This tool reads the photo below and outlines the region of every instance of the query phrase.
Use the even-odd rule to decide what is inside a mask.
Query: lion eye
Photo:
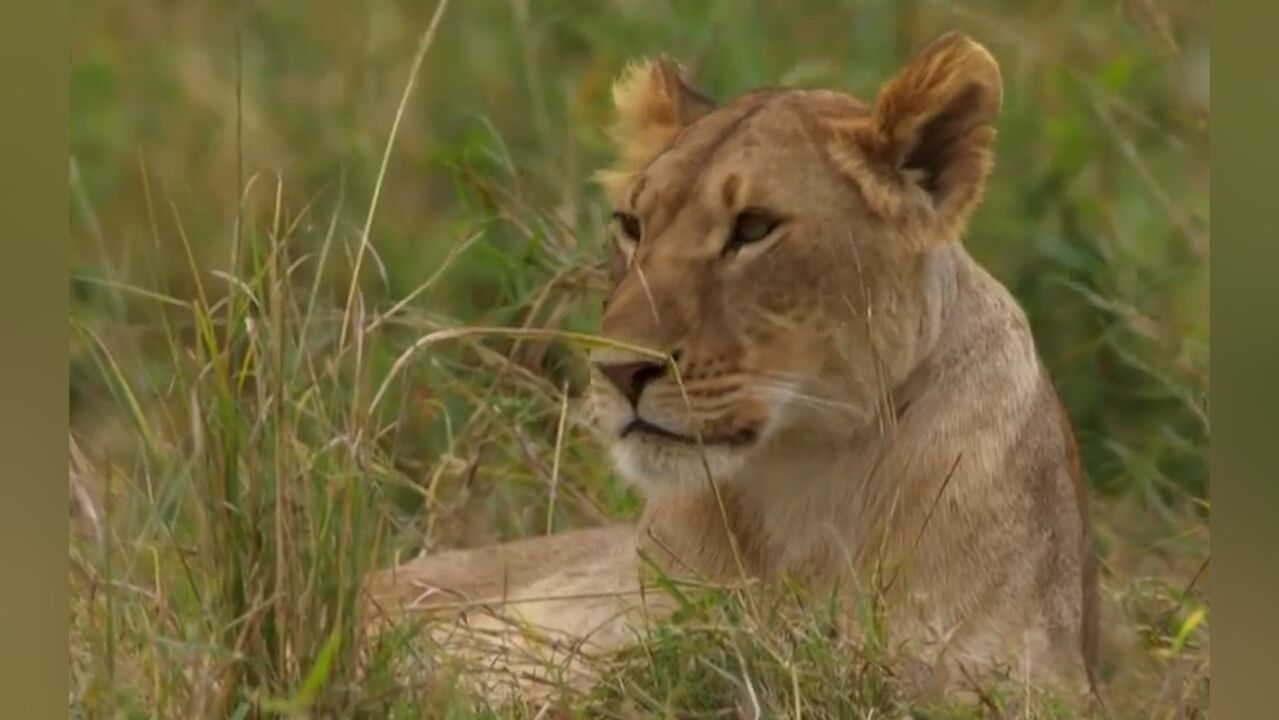
[[[615,211],[612,216],[614,221],[617,223],[626,237],[633,242],[639,243],[641,235],[641,225],[639,220],[636,216],[620,211]]]
[[[778,219],[767,213],[759,210],[747,210],[737,214],[729,241],[725,248],[726,253],[734,251],[744,245],[760,241],[769,236],[777,227],[781,223]]]

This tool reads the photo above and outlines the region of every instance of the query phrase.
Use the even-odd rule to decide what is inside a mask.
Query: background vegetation
[[[362,572],[416,552],[502,540],[635,515],[639,501],[618,484],[575,414],[584,378],[581,349],[549,337],[475,333],[435,343],[420,339],[450,327],[592,331],[599,310],[605,207],[589,175],[605,161],[610,82],[628,58],[665,51],[686,62],[701,87],[720,99],[765,84],[844,87],[865,98],[911,53],[941,31],[960,28],[983,40],[1001,60],[1007,85],[993,182],[965,242],[1021,299],[1081,439],[1104,566],[1105,678],[1116,717],[1199,717],[1207,715],[1208,80],[1207,3],[1196,0],[701,2],[457,0],[428,32],[436,5],[397,0],[242,2],[83,0],[73,4],[71,103],[71,481],[73,494],[70,707],[78,717],[253,717],[262,715],[460,717],[486,712],[448,682],[436,649],[413,642],[362,643],[353,593]],[[719,716],[893,717],[910,707],[885,653],[829,642],[823,605],[798,599],[769,611],[782,623],[760,626],[733,597],[706,598],[632,656],[610,660],[600,692],[563,699],[556,712],[579,717]],[[979,713],[994,715],[1002,702],[996,691]]]

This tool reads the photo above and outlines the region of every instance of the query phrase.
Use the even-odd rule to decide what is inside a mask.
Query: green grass
[[[865,97],[920,44],[952,27],[974,33],[1001,59],[1007,84],[994,177],[965,242],[1022,301],[1081,440],[1103,561],[1104,676],[1115,717],[1206,717],[1208,696],[1207,311],[1208,132],[1206,4],[1192,0],[1052,3],[911,1],[700,3],[453,2],[443,15],[401,114],[399,107],[435,6],[381,1],[292,4],[92,0],[73,7],[70,321],[73,507],[70,706],[77,717],[537,717],[540,707],[485,711],[449,677],[462,672],[439,648],[408,632],[368,642],[356,624],[355,588],[363,573],[407,555],[634,517],[640,500],[618,482],[576,414],[585,377],[580,334],[592,333],[600,305],[604,204],[589,175],[607,160],[608,85],[628,58],[662,50],[688,62],[704,90],[720,98],[771,83],[845,87]],[[836,608],[795,588],[699,593],[678,619],[654,629],[635,650],[598,662],[605,681],[589,696],[560,698],[559,715],[574,717],[837,717],[966,717],[972,709],[919,708],[903,682],[907,665],[887,637],[854,646],[831,640]],[[1036,693],[1013,680],[992,690],[976,716]],[[1039,717],[1054,717],[1051,699],[1031,698]],[[523,333],[450,330],[520,328]]]

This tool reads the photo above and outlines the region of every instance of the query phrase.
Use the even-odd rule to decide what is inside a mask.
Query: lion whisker
[[[770,381],[761,381],[756,387],[784,400],[800,402],[818,408],[856,413],[859,412],[859,408],[850,403],[840,401],[804,392],[792,385]]]

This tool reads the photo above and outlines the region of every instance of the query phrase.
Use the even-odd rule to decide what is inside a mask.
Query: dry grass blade
[[[350,321],[364,258],[368,251],[372,226],[390,158],[405,110],[421,66],[427,52],[433,44],[438,25],[450,1],[440,0],[424,34],[412,62],[409,74],[386,143],[365,222],[361,235],[345,304],[344,317],[338,347],[339,355],[345,349]]]
[[[519,329],[488,327],[465,327],[440,330],[423,337],[415,342],[396,359],[382,384],[374,395],[368,410],[370,414],[378,407],[392,383],[419,352],[435,344],[446,341],[467,338],[488,336],[543,340],[562,340],[579,344],[588,347],[606,347],[629,352],[640,356],[664,360],[664,354],[639,346],[612,340],[591,334],[543,329]]]
[[[564,435],[568,413],[568,388],[566,383],[561,389],[561,406],[555,441],[554,454],[546,518],[546,534],[551,535],[554,529],[554,515],[557,489],[559,481]]]

